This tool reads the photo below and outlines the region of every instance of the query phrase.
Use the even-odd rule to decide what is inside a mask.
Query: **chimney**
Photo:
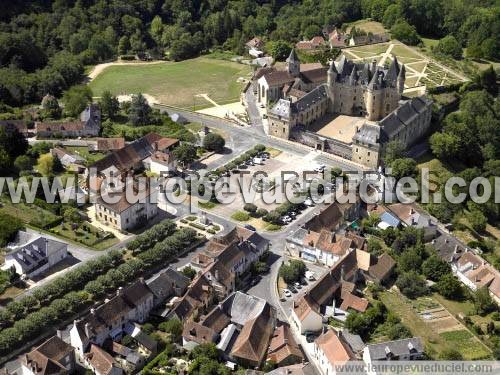
[[[413,208],[410,208],[410,213],[412,216],[415,212]]]
[[[219,272],[216,268],[214,275],[216,280],[219,281]]]
[[[343,263],[341,266],[341,281],[344,281],[345,275],[345,267]]]
[[[96,309],[92,308],[91,307],[90,312],[92,315],[95,315],[95,310]]]
[[[119,296],[123,294],[123,287],[119,287],[117,290],[117,296]]]

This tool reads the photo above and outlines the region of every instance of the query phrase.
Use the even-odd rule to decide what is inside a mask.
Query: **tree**
[[[21,171],[30,171],[33,167],[33,160],[27,155],[20,155],[15,159],[14,164],[15,168],[20,172]]]
[[[417,165],[415,160],[411,158],[403,158],[394,160],[391,164],[392,171],[392,175],[398,180],[404,177],[415,177],[417,173]]]
[[[85,85],[78,85],[72,87],[64,93],[63,97],[64,107],[64,112],[69,116],[74,117],[78,117],[80,114],[92,101],[93,94],[89,86]]]
[[[291,260],[288,264],[284,264],[280,267],[279,274],[284,280],[287,284],[291,284],[300,280],[304,276],[306,269],[305,265],[302,261],[298,260]]]
[[[369,253],[375,256],[380,256],[383,252],[382,245],[379,240],[373,237],[369,237],[367,243],[367,249]]]
[[[412,299],[428,294],[428,288],[425,280],[413,271],[405,273],[401,274],[397,279],[396,284],[400,291],[407,297]]]
[[[183,327],[181,321],[175,318],[174,318],[165,322],[159,323],[161,324],[157,327],[162,331],[171,334],[172,337],[174,341],[178,341],[180,338],[182,334]]]
[[[410,249],[405,251],[399,258],[398,263],[398,268],[403,272],[415,271],[419,271],[422,263],[422,259],[421,258],[414,249]]]
[[[57,100],[54,96],[50,95],[48,95],[43,98],[42,103],[42,117],[45,119],[56,119],[60,118],[61,114],[61,109]]]
[[[497,307],[490,295],[487,287],[481,287],[475,292],[474,297],[474,304],[476,311],[479,315],[485,315],[497,309]]]
[[[182,143],[181,145],[174,149],[173,154],[182,165],[185,168],[197,158],[197,156],[196,147],[190,144],[186,143]]]
[[[292,48],[286,41],[282,40],[278,40],[276,41],[271,41],[266,44],[266,49],[267,51],[274,59],[279,61],[283,61],[288,58],[289,55]]]
[[[462,56],[462,47],[453,35],[448,35],[441,39],[440,39],[437,45],[434,50],[435,52],[440,53],[444,55],[449,56],[455,59],[460,59]]]
[[[120,38],[118,48],[118,53],[121,55],[126,55],[130,49],[131,48],[130,45],[129,38],[125,35]]]
[[[406,44],[411,45],[416,45],[420,42],[420,38],[418,35],[415,27],[411,25],[403,19],[399,19],[391,28],[391,34],[393,38],[397,39]]]
[[[0,149],[4,151],[8,157],[13,158],[25,154],[28,148],[28,143],[25,137],[21,135],[17,129],[8,130],[3,125],[0,129]]]
[[[497,75],[491,64],[488,68],[482,71],[478,75],[477,80],[479,85],[490,94],[496,97],[498,94]]]
[[[224,150],[225,142],[224,138],[220,135],[216,133],[209,133],[204,137],[203,142],[203,146],[207,151],[221,152]]]
[[[77,208],[72,207],[68,207],[64,212],[63,218],[66,223],[74,223],[78,224],[82,222],[82,218]]]
[[[446,273],[448,274],[443,275],[435,285],[435,287],[439,294],[448,299],[454,300],[458,300],[462,299],[463,295],[462,285],[458,279],[451,273]]]
[[[451,268],[449,264],[436,255],[432,255],[424,261],[422,265],[422,271],[425,276],[429,279],[433,281],[438,281],[442,277],[447,274],[451,273]]]
[[[147,101],[142,94],[139,93],[132,98],[128,112],[128,117],[130,122],[135,126],[141,126],[146,125],[150,123],[151,119],[152,110]]]
[[[402,158],[404,155],[405,148],[403,144],[399,141],[398,140],[394,140],[394,141],[389,142],[385,148],[384,155],[384,162],[387,166],[391,164],[394,160]]]
[[[486,228],[487,223],[487,219],[483,213],[479,210],[478,209],[474,209],[469,211],[469,212],[466,216],[473,229],[477,232],[483,232]]]
[[[102,94],[100,101],[100,107],[103,115],[107,118],[111,119],[115,118],[115,117],[119,110],[119,103],[118,99],[114,96],[113,96],[109,90],[105,90]]]
[[[36,170],[41,174],[44,176],[49,176],[53,174],[54,161],[54,157],[49,153],[40,156],[37,161]]]
[[[386,28],[390,28],[395,24],[397,20],[401,18],[401,12],[399,4],[391,4],[385,9],[382,22],[383,24]]]
[[[190,266],[185,266],[181,271],[182,274],[192,280],[196,275],[197,273],[195,269]]]

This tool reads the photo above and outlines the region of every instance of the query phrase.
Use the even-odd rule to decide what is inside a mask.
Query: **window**
[[[368,152],[367,155],[370,156],[370,152]]]

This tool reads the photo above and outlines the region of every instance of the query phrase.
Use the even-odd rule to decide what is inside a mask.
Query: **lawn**
[[[97,161],[105,157],[105,154],[100,152],[95,152],[93,153],[89,152],[89,151],[88,147],[69,146],[65,147],[68,152],[74,153],[82,157],[86,160],[88,164],[92,164]]]
[[[64,224],[51,228],[50,232],[75,242],[81,243],[86,246],[94,248],[97,250],[103,250],[115,244],[119,241],[116,237],[107,234],[88,223],[84,223],[84,225],[80,225],[76,230],[73,230],[70,225]],[[87,230],[82,229],[85,226]]]
[[[186,108],[194,106],[194,102],[205,103],[205,99],[194,97],[198,94],[207,94],[213,100],[222,102],[237,101],[244,83],[238,78],[250,78],[251,70],[249,66],[233,62],[206,57],[197,58],[178,62],[168,62],[146,66],[113,66],[106,69],[91,82],[90,86],[95,96],[100,96],[104,90],[109,90],[114,94],[131,94],[140,92],[149,94],[158,99],[160,103]]]

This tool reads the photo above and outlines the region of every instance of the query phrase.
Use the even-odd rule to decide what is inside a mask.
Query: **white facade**
[[[293,309],[291,314],[292,320],[298,330],[299,330],[300,334],[303,334],[307,332],[317,332],[322,330],[323,324],[322,316],[318,313],[312,310],[311,309],[301,321],[297,315]]]

